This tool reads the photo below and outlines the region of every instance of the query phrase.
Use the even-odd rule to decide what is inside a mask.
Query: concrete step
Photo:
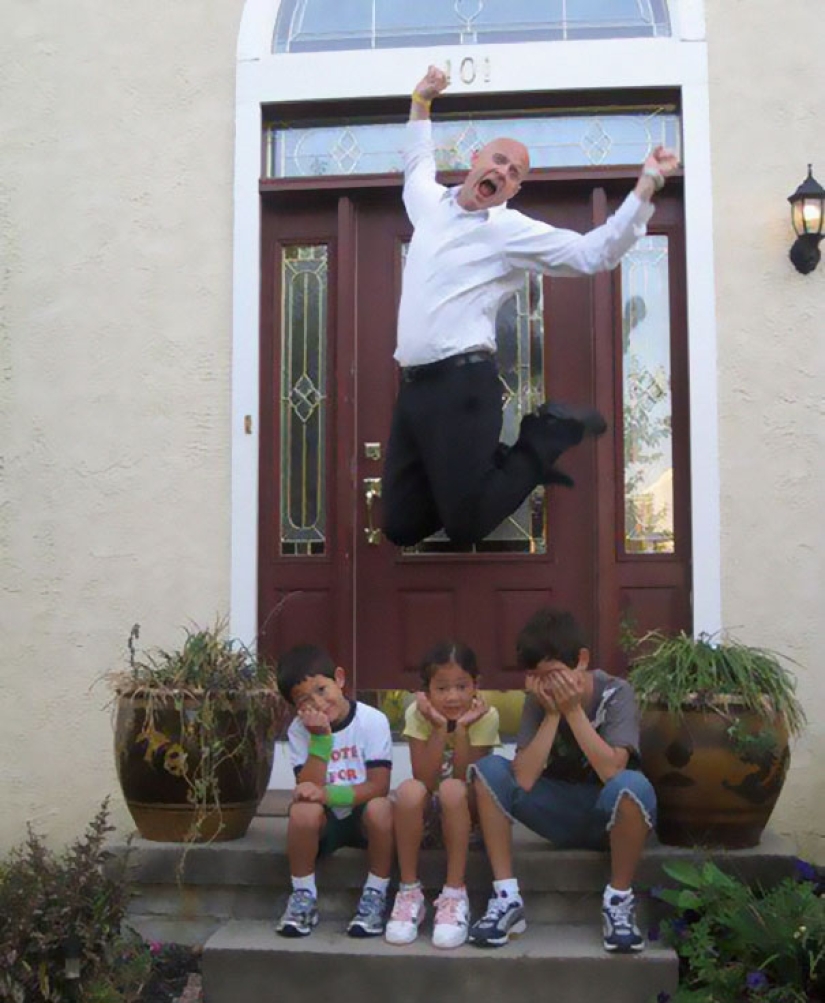
[[[109,846],[117,860],[128,854],[128,873],[135,893],[130,905],[129,919],[133,926],[150,939],[201,945],[227,919],[269,920],[279,915],[290,886],[286,846],[286,818],[257,817],[242,840],[183,848],[180,844],[152,842],[140,839]],[[608,875],[608,855],[586,850],[557,851],[536,835],[518,825],[514,827],[514,864],[532,918],[538,923],[590,923],[598,913],[600,895]],[[668,882],[661,865],[672,859],[712,859],[747,880],[768,884],[793,870],[794,853],[791,844],[768,830],[759,846],[751,850],[706,853],[666,847],[651,840],[637,877],[637,891]],[[321,905],[326,916],[343,920],[351,915],[366,873],[365,855],[360,851],[344,849],[319,863],[317,874]],[[481,910],[489,893],[491,874],[484,850],[475,847],[469,854],[467,881],[473,907]],[[444,851],[430,850],[421,853],[420,877],[431,898],[439,891],[446,871]]]
[[[433,948],[425,935],[408,947],[392,947],[379,938],[356,940],[344,936],[338,924],[322,921],[310,937],[289,940],[276,935],[273,923],[233,921],[222,926],[206,943],[202,962],[206,1003],[279,1003],[307,998],[309,992],[316,999],[335,999],[341,1003],[361,1003],[365,1000],[383,999],[398,1003],[451,1003],[474,999],[490,1003],[532,1003],[545,998],[557,1003],[581,1003],[585,1000],[605,1000],[614,1003],[653,1003],[660,992],[673,993],[678,982],[678,963],[673,951],[652,943],[641,955],[613,957],[602,950],[600,925],[549,925],[533,922],[528,915],[528,932],[500,949],[484,950],[468,946],[444,952]]]

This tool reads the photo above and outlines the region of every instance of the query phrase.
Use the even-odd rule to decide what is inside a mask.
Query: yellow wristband
[[[416,92],[413,92],[411,100],[416,103],[429,110],[431,106],[431,99],[426,99],[421,96]]]

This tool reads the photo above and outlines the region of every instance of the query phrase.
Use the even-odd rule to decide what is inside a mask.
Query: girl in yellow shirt
[[[409,741],[413,778],[402,783],[395,795],[394,823],[401,882],[385,933],[388,943],[405,944],[414,941],[426,913],[426,904],[417,874],[419,852],[424,838],[430,846],[439,827],[447,853],[447,872],[444,888],[435,903],[436,911],[433,932],[433,946],[441,948],[454,948],[466,942],[469,924],[469,906],[464,880],[474,813],[471,790],[466,783],[467,768],[499,744],[498,710],[487,706],[478,690],[479,673],[476,656],[468,646],[458,642],[441,643],[428,653],[421,665],[422,689],[406,710],[404,734]]]

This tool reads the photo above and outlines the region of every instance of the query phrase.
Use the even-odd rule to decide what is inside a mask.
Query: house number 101
[[[466,85],[471,85],[475,82],[479,74],[479,70],[475,58],[471,56],[467,56],[462,59],[459,65],[458,74],[460,81]],[[481,77],[485,83],[489,82],[491,77],[491,72],[490,59],[486,56],[480,63],[480,73]],[[445,72],[449,82],[452,76],[452,61],[447,59],[445,67]]]

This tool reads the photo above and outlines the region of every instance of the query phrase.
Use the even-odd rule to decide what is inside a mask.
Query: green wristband
[[[331,756],[333,745],[333,736],[330,734],[311,734],[309,742],[308,752],[310,756],[314,756],[328,763]]]
[[[341,807],[353,805],[355,798],[355,792],[353,786],[345,785],[327,784],[324,789],[326,794],[326,802],[329,807]]]

